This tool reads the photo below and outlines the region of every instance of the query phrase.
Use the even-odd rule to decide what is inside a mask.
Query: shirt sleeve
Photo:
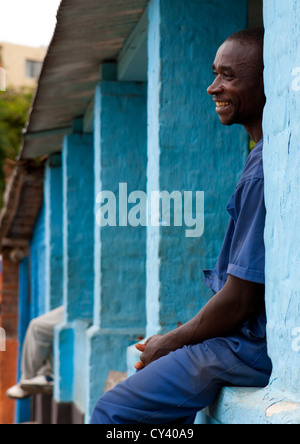
[[[264,234],[266,213],[264,195],[264,180],[261,178],[254,178],[243,183],[237,188],[233,198],[234,200],[232,208],[227,208],[235,222],[235,228],[233,234],[229,257],[229,263],[227,273],[236,277],[253,282],[265,284],[265,255]]]

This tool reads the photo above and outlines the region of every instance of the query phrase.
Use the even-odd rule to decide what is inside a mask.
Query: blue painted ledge
[[[252,425],[256,424],[260,425],[265,424],[300,424],[300,403],[295,401],[294,397],[286,391],[275,391],[270,384],[265,388],[247,388],[227,387],[223,389],[214,403],[203,411],[205,415],[220,424],[248,424]]]

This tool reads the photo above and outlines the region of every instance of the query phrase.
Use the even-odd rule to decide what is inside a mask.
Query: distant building
[[[24,46],[8,43],[0,42],[0,65],[5,71],[6,83],[6,87],[11,87],[20,88],[26,86],[35,86],[46,54],[47,48],[45,47],[41,47],[37,48]]]

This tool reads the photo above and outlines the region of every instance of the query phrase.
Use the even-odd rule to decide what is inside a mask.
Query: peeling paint
[[[295,410],[299,408],[300,404],[298,404],[291,402],[279,402],[270,406],[266,411],[266,415],[267,417],[271,417],[276,414],[280,414],[281,413]]]

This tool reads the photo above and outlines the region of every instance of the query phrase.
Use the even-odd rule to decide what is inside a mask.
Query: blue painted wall
[[[264,132],[265,136],[264,156],[267,216],[265,239],[267,252],[266,258],[268,326],[268,336],[269,352],[273,361],[274,369],[272,381],[278,390],[287,390],[291,398],[299,399],[300,391],[299,369],[300,365],[300,354],[299,350],[300,334],[299,302],[300,298],[299,278],[300,260],[299,250],[300,240],[300,204],[299,200],[300,174],[299,140],[300,134],[300,94],[299,90],[300,54],[299,50],[300,32],[299,24],[300,16],[300,5],[298,1],[288,0],[283,3],[277,0],[265,2],[264,11],[266,31],[265,48],[265,81],[267,100],[264,119]],[[298,71],[298,77],[292,74]]]

